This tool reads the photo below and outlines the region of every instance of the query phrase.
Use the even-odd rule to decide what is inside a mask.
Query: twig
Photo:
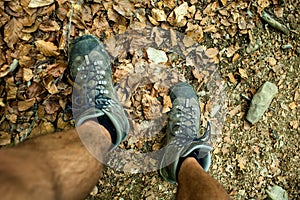
[[[272,16],[267,13],[268,12],[262,11],[262,19],[272,26],[272,27],[281,31],[288,35],[290,32],[290,30],[284,25],[280,23],[273,18],[272,17]]]
[[[68,57],[69,59],[70,40],[71,33],[72,19],[74,10],[73,1],[70,1],[71,5],[71,8],[69,18],[68,30],[66,31],[68,31],[67,40],[67,47]]]

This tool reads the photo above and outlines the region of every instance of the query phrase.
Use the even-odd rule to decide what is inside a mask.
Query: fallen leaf
[[[44,121],[42,122],[37,126],[33,128],[31,133],[30,136],[31,138],[34,137],[45,134],[50,133],[56,132],[55,131],[54,125],[50,122]]]
[[[277,16],[275,17],[282,18],[283,16],[283,8],[279,6],[276,6],[274,9],[274,14]]]
[[[54,77],[58,77],[62,75],[66,69],[67,67],[67,63],[61,62],[60,63],[56,63],[48,66],[46,70],[48,74],[52,75]]]
[[[257,0],[258,6],[258,10],[257,10],[260,15],[262,11],[270,5],[270,4],[269,0]]]
[[[229,77],[229,81],[232,83],[236,83],[236,80],[233,74],[234,73],[229,73],[227,76]]]
[[[240,75],[242,78],[247,79],[248,77],[246,72],[247,71],[241,68],[238,69]]]
[[[166,95],[163,97],[163,108],[162,113],[166,113],[170,111],[172,107],[172,104],[170,96]]]
[[[241,170],[245,169],[246,165],[246,163],[247,161],[245,156],[241,156],[237,154],[236,157],[236,158],[238,162],[238,166],[240,169]]]
[[[222,5],[225,6],[227,2],[227,0],[221,0]]]
[[[185,2],[178,7],[174,9],[171,13],[168,18],[168,21],[171,25],[181,27],[185,26],[185,25],[187,21],[185,17],[188,13],[188,4],[189,3]]]
[[[18,116],[15,114],[8,114],[6,117],[10,122],[15,124],[17,121]]]
[[[152,13],[152,17],[157,21],[162,22],[162,21],[166,21],[167,17],[164,11],[165,10],[156,9],[158,8],[153,8],[151,12]]]
[[[232,61],[233,62],[237,61],[240,57],[241,56],[237,53],[236,52],[233,56]]]
[[[217,48],[210,48],[206,50],[205,53],[209,58],[213,58],[218,55],[219,51]]]
[[[299,122],[296,120],[292,121],[291,120],[290,125],[291,125],[293,129],[297,129],[299,125]]]
[[[35,98],[31,98],[33,99],[29,99],[24,101],[18,101],[18,110],[21,111],[25,111],[29,109],[30,108],[35,104],[36,100]]]
[[[43,88],[40,84],[33,81],[31,85],[28,88],[26,92],[28,97],[28,98],[32,98],[37,97],[42,93],[44,89]]]
[[[0,146],[2,146],[7,145],[11,143],[11,134],[10,134],[6,132],[1,131],[0,134]]]
[[[197,79],[198,83],[201,83],[204,79],[204,74],[199,72],[198,68],[196,68],[192,70],[192,72],[195,78]]]
[[[118,13],[124,17],[129,18],[133,15],[135,9],[134,8],[133,4],[131,3],[127,0],[119,0],[114,3],[117,3],[113,5],[113,9]]]
[[[293,110],[293,108],[294,110],[297,106],[295,102],[291,102],[289,105],[289,108]]]
[[[202,27],[197,24],[193,24],[189,22],[187,25],[186,34],[187,36],[192,37],[190,38],[196,41],[199,42],[203,41],[204,37]]]
[[[51,42],[46,42],[42,40],[39,40],[35,42],[35,44],[37,48],[43,55],[48,56],[58,56],[59,54],[59,52],[57,52],[58,48]]]
[[[54,101],[46,101],[45,104],[45,110],[47,114],[53,114],[60,108],[60,104]]]
[[[239,16],[241,17],[238,17],[238,25],[239,29],[244,30],[247,28],[247,25],[244,17],[243,16]]]
[[[3,65],[0,69],[0,78],[4,77],[9,74],[9,73],[14,71],[18,65],[18,60],[16,59],[14,59],[11,65]]]
[[[4,98],[0,98],[0,105],[1,107],[5,107],[6,106],[4,102]]]
[[[267,60],[270,66],[272,66],[272,67],[276,65],[277,63],[276,59],[272,57],[268,57]]]
[[[241,113],[241,105],[239,105],[235,107],[230,111],[229,112],[230,116],[234,116],[238,114],[240,111]]]
[[[39,25],[39,29],[42,31],[47,32],[55,31],[59,31],[61,27],[59,25],[56,21],[52,20],[44,22],[43,23]]]
[[[14,44],[16,44],[19,40],[19,35],[23,27],[21,23],[16,18],[12,18],[5,26],[4,29],[4,40],[7,44],[10,49],[14,49]]]
[[[23,80],[27,82],[29,81],[33,78],[33,74],[31,69],[27,68],[23,68]]]
[[[42,7],[50,5],[56,1],[54,0],[31,0],[28,6],[30,8],[35,8]]]

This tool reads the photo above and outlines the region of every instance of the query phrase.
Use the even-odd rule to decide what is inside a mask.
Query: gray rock
[[[261,117],[262,117],[264,113],[268,108],[271,102],[274,97],[278,92],[277,86],[274,84],[269,82],[265,82],[257,92],[254,96],[251,102],[250,108],[248,111],[246,118],[249,122],[253,124],[259,121]]]
[[[266,192],[268,196],[271,200],[288,200],[288,195],[286,191],[282,188],[279,186],[275,185],[273,186],[269,186],[267,190],[266,191]]]
[[[161,50],[158,50],[150,47],[146,50],[147,52],[148,58],[154,62],[155,64],[164,63],[168,61],[168,58],[165,52]]]

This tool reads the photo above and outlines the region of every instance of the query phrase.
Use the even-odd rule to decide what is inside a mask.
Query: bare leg
[[[29,199],[42,199],[46,200],[51,199],[82,199],[87,196],[92,189],[96,184],[101,174],[102,164],[91,155],[82,144],[75,129],[67,131],[46,135],[31,139],[13,148],[2,149],[0,152],[0,187],[1,199],[20,199],[24,200]],[[97,144],[98,150],[104,157],[109,148],[111,138],[109,132],[102,126],[92,121],[88,121],[79,127],[80,131],[84,130],[86,134],[96,137],[101,137],[101,144]]]
[[[176,199],[181,200],[187,199],[188,200],[225,200],[229,199],[229,196],[219,183],[215,180],[207,173],[206,173],[194,158],[186,158],[182,164],[179,171],[178,178],[179,182],[177,194]]]

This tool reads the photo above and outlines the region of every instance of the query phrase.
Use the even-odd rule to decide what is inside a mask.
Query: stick
[[[288,35],[290,31],[289,30],[286,26],[280,23],[270,16],[267,12],[263,11],[262,12],[262,19],[272,26],[272,27],[281,31]]]

